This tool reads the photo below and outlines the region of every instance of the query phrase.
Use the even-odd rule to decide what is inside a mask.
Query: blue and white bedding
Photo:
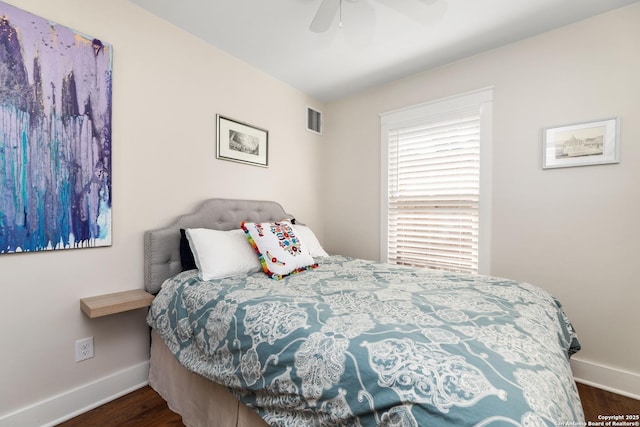
[[[557,300],[533,285],[493,277],[461,275],[404,267],[337,256],[318,258],[319,268],[275,281],[260,273],[207,281],[199,281],[196,270],[186,271],[166,281],[153,303],[147,320],[184,367],[228,388],[240,401],[255,409],[270,426],[551,426],[570,421],[585,421],[568,360],[570,355],[580,348],[574,331]]]

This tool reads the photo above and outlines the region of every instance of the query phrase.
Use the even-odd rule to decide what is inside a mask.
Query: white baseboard
[[[53,426],[129,393],[148,384],[149,361],[147,361],[115,373],[74,389],[62,393],[0,417],[0,427],[16,427]]]
[[[574,357],[570,361],[575,380],[578,382],[632,398],[640,400],[640,374],[609,367],[586,361]]]

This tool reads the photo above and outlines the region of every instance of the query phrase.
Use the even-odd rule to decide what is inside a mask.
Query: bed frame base
[[[149,384],[162,398],[166,400],[169,408],[181,416],[185,425],[191,427],[269,427],[254,411],[237,400],[226,388],[188,370],[179,363],[156,333],[152,331],[152,346],[149,379]]]

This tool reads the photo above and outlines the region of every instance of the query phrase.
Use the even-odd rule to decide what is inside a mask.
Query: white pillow
[[[311,229],[305,225],[295,224],[294,228],[298,237],[303,241],[310,253],[312,257],[325,257],[330,255],[326,252],[323,248],[315,235]]]
[[[278,280],[285,276],[319,266],[314,261],[309,251],[297,234],[297,232],[289,221],[281,221],[272,223],[255,223],[243,222],[241,226],[255,250],[261,263],[263,271],[271,278]]]
[[[224,231],[200,228],[185,230],[199,273],[199,277],[203,280],[207,280],[260,271],[261,265],[252,247],[247,241],[243,231],[239,229]]]

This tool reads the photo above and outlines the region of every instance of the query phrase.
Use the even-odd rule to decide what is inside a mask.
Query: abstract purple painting
[[[10,253],[106,246],[111,246],[111,206],[112,202],[111,169],[112,47],[108,44],[4,3],[0,1],[0,253]]]

